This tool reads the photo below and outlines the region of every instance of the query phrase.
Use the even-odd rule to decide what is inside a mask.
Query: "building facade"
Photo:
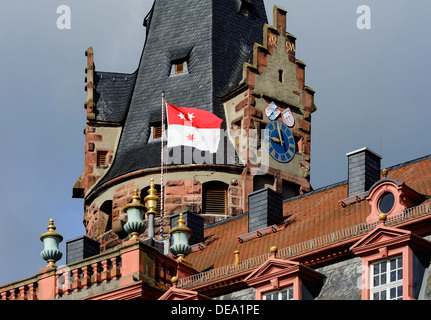
[[[84,236],[66,243],[67,265],[58,267],[58,244],[63,238],[56,233],[53,221],[41,238],[48,265],[33,277],[0,286],[2,300],[361,300],[411,299],[424,300],[431,298],[431,276],[429,272],[431,257],[431,155],[383,169],[380,155],[365,147],[348,153],[347,180],[314,191],[310,184],[311,118],[315,111],[314,90],[305,84],[305,63],[296,58],[296,37],[287,31],[286,11],[274,6],[272,25],[268,23],[263,0],[197,0],[181,1],[155,0],[152,9],[145,18],[146,39],[138,69],[132,74],[102,72],[95,69],[95,54],[90,46],[86,52],[86,114],[84,171],[73,186],[73,197],[84,199]],[[220,144],[216,153],[210,153],[186,146],[166,148],[166,118],[163,110],[166,101],[179,107],[204,109],[222,119]]]

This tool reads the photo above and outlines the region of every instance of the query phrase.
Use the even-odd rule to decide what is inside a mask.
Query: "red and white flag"
[[[177,107],[166,102],[167,110],[168,129],[167,134],[168,139],[167,146],[168,148],[182,145],[187,146],[191,146],[203,151],[207,151],[214,153],[217,151],[220,139],[220,128],[223,120],[219,118],[210,112],[193,108]]]

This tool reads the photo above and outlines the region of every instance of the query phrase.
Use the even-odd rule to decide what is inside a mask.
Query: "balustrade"
[[[30,282],[28,283],[21,283],[14,286],[1,292],[0,293],[0,300],[37,300],[37,296],[36,292],[37,286],[37,282]]]
[[[67,268],[57,271],[57,288],[56,297],[59,298],[67,296],[81,291],[84,289],[89,289],[94,286],[98,286],[104,283],[108,283],[112,281],[117,280],[121,277],[120,263],[121,259],[118,255],[117,257],[108,258],[75,268]]]

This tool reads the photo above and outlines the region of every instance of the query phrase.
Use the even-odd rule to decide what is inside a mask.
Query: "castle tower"
[[[155,179],[156,189],[160,192],[161,174],[162,112],[162,92],[167,102],[179,107],[191,107],[208,111],[223,120],[221,127],[223,133],[217,153],[208,155],[192,147],[179,146],[166,151],[164,181],[164,218],[186,209],[209,217],[232,216],[248,211],[247,194],[253,191],[268,186],[287,197],[309,191],[310,135],[311,113],[315,110],[312,90],[304,85],[304,64],[295,58],[295,37],[286,32],[286,11],[274,8],[274,26],[268,26],[263,0],[193,0],[181,1],[155,0],[152,8],[145,19],[146,39],[138,69],[132,74],[100,72],[96,70],[92,48],[87,49],[86,106],[87,113],[85,134],[86,138],[84,172],[74,186],[73,197],[84,198],[84,222],[87,236],[100,242],[102,251],[119,244],[126,235],[123,229],[124,214],[121,210],[130,200],[135,189],[141,190],[141,198],[145,197],[151,177]],[[268,128],[276,123],[283,126],[285,136],[271,137]],[[269,145],[277,139],[286,152],[275,155]],[[267,117],[268,105],[275,105],[279,118]],[[169,219],[156,225],[166,235],[169,228]],[[280,158],[289,155],[289,160]],[[277,126],[274,135],[279,133]],[[290,113],[281,114],[289,109]]]

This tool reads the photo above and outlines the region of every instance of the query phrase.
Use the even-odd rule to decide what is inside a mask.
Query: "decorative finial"
[[[146,207],[148,210],[146,214],[147,219],[149,215],[152,214],[156,215],[157,214],[156,210],[158,202],[160,202],[160,198],[156,195],[157,191],[155,188],[154,182],[154,178],[150,178],[150,187],[148,191],[147,190],[148,195],[144,198],[145,204],[146,202]]]
[[[40,238],[43,242],[43,238],[47,237],[48,236],[53,236],[58,238],[59,240],[60,238],[60,243],[63,239],[63,237],[59,234],[55,232],[56,228],[54,225],[54,220],[52,219],[49,220],[49,224],[47,227],[48,232],[45,233],[40,236]]]
[[[49,220],[49,226],[48,224],[47,230],[50,232],[52,232],[56,230],[56,227],[54,225],[54,220],[52,219]]]
[[[44,243],[44,250],[40,254],[43,259],[48,262],[48,266],[55,266],[55,262],[62,258],[62,253],[59,249],[58,244],[64,239],[61,235],[55,232],[56,228],[54,225],[54,220],[50,218],[49,223],[47,228],[48,232],[45,233],[40,236],[40,240]]]
[[[133,195],[131,199],[131,203],[127,205],[123,208],[123,211],[126,212],[128,220],[126,224],[125,223],[123,227],[126,232],[130,235],[132,239],[138,239],[139,235],[145,231],[145,225],[143,221],[143,213],[146,207],[140,202],[139,191],[138,189],[134,189]]]
[[[178,277],[175,276],[171,278],[171,282],[174,287],[177,287],[178,281]]]
[[[239,258],[240,251],[239,250],[235,250],[234,253],[235,261],[235,265],[238,265],[240,261]]]
[[[139,191],[138,189],[135,189],[133,193],[133,195],[131,199],[131,203],[134,204],[140,204],[140,200]]]
[[[185,256],[186,256],[191,252],[191,248],[188,241],[192,233],[191,229],[190,229],[185,226],[185,222],[184,218],[183,213],[180,213],[179,218],[177,222],[178,226],[170,231],[171,239],[173,243],[170,248],[172,254],[177,257],[177,261],[179,262],[183,260]]]
[[[382,212],[379,216],[379,220],[381,224],[385,224],[385,223],[387,219],[387,215],[383,213]]]
[[[383,169],[381,172],[381,173],[384,179],[385,177],[386,179],[388,172],[388,170],[387,169]]]
[[[185,223],[186,221],[184,219],[183,213],[180,213],[179,218],[178,222],[177,220],[178,227],[182,227],[181,228],[185,227]]]
[[[272,246],[270,249],[270,253],[272,257],[273,255],[275,258],[278,252],[278,248],[276,246]]]

